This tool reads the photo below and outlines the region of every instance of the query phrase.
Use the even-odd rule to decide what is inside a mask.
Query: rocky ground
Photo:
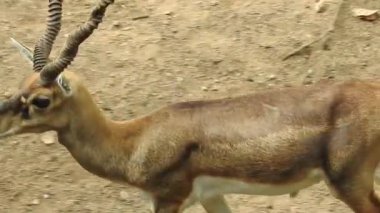
[[[180,101],[231,96],[249,93],[269,87],[280,87],[304,84],[309,85],[326,78],[338,81],[353,78],[379,78],[380,34],[379,21],[369,22],[352,16],[351,8],[357,7],[380,9],[380,0],[350,0],[348,7],[342,7],[335,25],[335,30],[326,42],[318,42],[302,54],[283,60],[291,52],[324,34],[335,21],[335,15],[339,8],[339,0],[331,0],[326,3],[327,7],[319,12],[315,11],[315,0],[222,0],[192,1],[169,0],[125,1],[119,0],[111,7],[101,27],[81,48],[75,63],[70,68],[81,74],[101,107],[108,115],[118,120],[131,118],[151,111],[169,103]],[[53,212],[148,212],[147,200],[135,189],[118,185],[91,175],[79,166],[65,149],[49,135],[26,135],[7,139],[0,144],[0,212],[34,212],[38,213]],[[30,67],[10,44],[9,36],[21,40],[31,47],[44,29],[47,1],[17,0],[0,0],[0,93],[6,95],[15,90],[22,78],[31,72]],[[330,196],[325,185],[319,184],[303,191],[294,199],[284,196],[269,197],[232,195],[227,198],[234,212],[268,212],[272,213],[289,212],[350,212],[343,204]],[[65,0],[63,28],[53,54],[57,53],[68,33],[86,19],[92,4],[93,0]],[[198,205],[187,212],[205,212]]]

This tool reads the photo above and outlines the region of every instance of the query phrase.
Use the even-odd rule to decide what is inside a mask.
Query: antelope
[[[96,104],[80,77],[73,72],[64,71],[76,57],[80,44],[88,38],[102,21],[107,8],[115,0],[99,0],[94,8],[88,21],[71,33],[57,58],[52,61],[49,57],[52,47],[61,27],[62,0],[49,0],[49,12],[46,31],[37,42],[33,50],[13,39],[13,43],[33,66],[33,72],[23,80],[18,90],[11,97],[0,102],[0,139],[26,133],[57,132],[59,142],[66,147],[76,161],[85,169],[102,178],[139,188],[152,198],[153,213],[178,213],[199,202],[208,213],[227,213],[231,211],[224,197],[225,194],[277,195],[294,193],[322,181],[328,186],[332,194],[357,213],[380,213],[380,201],[374,190],[374,171],[380,160],[380,82],[373,80],[352,80],[344,82],[324,82],[308,86],[298,86],[258,91],[250,94],[228,98],[174,103],[142,116],[126,121],[115,121],[106,117]]]

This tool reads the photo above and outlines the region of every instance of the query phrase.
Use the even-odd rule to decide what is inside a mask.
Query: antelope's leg
[[[374,174],[375,168],[368,158],[361,162],[365,162],[354,165],[351,161],[351,168],[346,162],[346,166],[341,168],[337,171],[332,168],[329,172],[328,184],[334,195],[339,199],[345,203],[356,213],[380,213],[380,201],[375,193],[374,188]]]
[[[333,188],[338,198],[344,202],[356,213],[380,213],[380,201],[374,191],[372,187],[367,187],[363,185],[360,181],[360,179],[355,179],[357,180],[346,181],[340,184],[334,184]]]
[[[207,213],[231,213],[231,211],[228,206],[226,201],[222,194],[221,196],[217,196],[213,197],[203,200],[200,201],[201,205],[203,206]]]
[[[324,167],[327,179],[326,183],[330,188],[333,194],[339,199],[345,203],[356,213],[380,213],[380,201],[374,191],[374,179],[375,171],[380,159],[380,145],[377,140],[377,137],[370,137],[367,128],[369,124],[366,119],[358,119],[357,121],[353,121],[345,124],[341,124],[334,128],[329,137],[331,139],[326,144],[326,150],[324,162]]]

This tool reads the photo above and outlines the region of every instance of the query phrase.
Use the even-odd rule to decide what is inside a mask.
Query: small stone
[[[129,197],[128,192],[127,192],[123,190],[123,191],[120,192],[120,199],[123,200],[128,200]]]
[[[268,209],[273,209],[273,205],[270,205],[270,204],[265,207]]]
[[[175,13],[174,12],[169,10],[170,11],[165,11],[164,14],[170,16],[171,16]]]
[[[305,79],[303,82],[304,85],[309,85],[313,84],[313,81],[310,79]]]
[[[122,68],[126,65],[122,62],[116,62],[114,66],[116,68]]]
[[[43,133],[41,136],[41,140],[44,144],[49,145],[54,144],[56,140],[55,135],[55,133],[53,132],[45,132],[47,133]]]
[[[223,59],[214,59],[213,62],[214,65],[218,65],[219,63],[223,62]]]
[[[210,3],[211,6],[217,6],[219,3],[220,2],[216,0],[212,0]]]
[[[39,199],[35,199],[33,200],[28,204],[31,205],[39,205],[40,203]]]
[[[305,79],[311,78],[314,72],[312,69],[309,69],[307,72],[306,77],[305,75]]]
[[[10,98],[12,95],[13,94],[9,91],[7,91],[3,93],[3,97],[6,98]]]
[[[219,89],[218,88],[214,86],[215,87],[213,87],[209,90],[214,91],[218,91]]]
[[[59,159],[58,158],[57,156],[51,156],[47,157],[46,161],[49,162],[55,162]]]
[[[315,5],[315,10],[317,13],[321,13],[325,12],[328,9],[329,5],[326,1],[327,0],[318,0],[316,4]]]
[[[45,194],[44,193],[43,198],[46,199],[50,198],[50,195],[49,194]]]
[[[89,210],[90,212],[94,212],[98,209],[97,208],[96,206],[92,204],[89,204],[85,206],[84,209]]]
[[[249,78],[246,79],[246,81],[250,82],[254,82],[254,79],[249,77]]]
[[[268,76],[268,79],[271,80],[275,80],[276,79],[276,75],[272,74]]]
[[[379,18],[379,11],[377,10],[368,9],[360,8],[354,8],[352,11],[355,17],[358,17],[363,20],[368,21],[374,21]]]
[[[101,107],[104,111],[108,111],[111,112],[112,110],[113,109],[108,106],[103,106]]]
[[[201,89],[203,91],[208,91],[208,87],[206,86],[202,86]]]
[[[112,28],[117,29],[121,27],[121,23],[118,21],[114,21],[112,24]]]

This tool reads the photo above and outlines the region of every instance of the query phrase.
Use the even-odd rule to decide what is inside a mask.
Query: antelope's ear
[[[10,38],[13,45],[14,46],[17,48],[23,57],[24,58],[32,65],[33,65],[33,51],[29,48],[23,44],[19,42],[13,38]]]

